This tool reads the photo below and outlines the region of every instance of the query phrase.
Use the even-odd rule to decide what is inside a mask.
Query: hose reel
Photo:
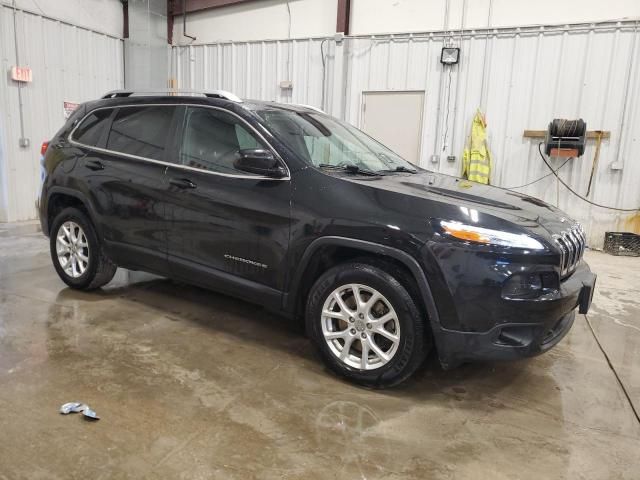
[[[578,157],[584,155],[587,134],[586,123],[583,119],[572,120],[562,119],[554,119],[549,125],[545,137],[545,152],[548,156],[557,157]]]

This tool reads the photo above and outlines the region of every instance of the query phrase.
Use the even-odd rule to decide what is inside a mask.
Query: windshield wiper
[[[404,166],[398,166],[393,169],[390,169],[378,170],[378,172],[399,172],[410,173],[414,174],[417,173],[417,170],[408,168]]]
[[[347,164],[334,165],[330,164],[319,164],[318,166],[321,168],[325,168],[334,170],[338,170],[353,174],[358,174],[372,176],[382,176],[382,174],[380,173],[365,169],[361,169],[361,168],[355,165]]]

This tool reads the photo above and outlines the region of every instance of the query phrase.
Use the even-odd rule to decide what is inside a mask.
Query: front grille
[[[586,235],[584,230],[580,224],[576,224],[569,229],[553,235],[553,237],[561,252],[561,259],[560,264],[561,276],[563,277],[573,272],[583,256],[586,244]]]

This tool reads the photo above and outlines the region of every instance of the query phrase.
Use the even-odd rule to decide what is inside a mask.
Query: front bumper
[[[545,301],[519,301],[513,312],[520,311],[508,321],[502,321],[485,331],[479,332],[452,330],[441,327],[433,329],[440,362],[445,369],[454,367],[467,361],[481,361],[510,360],[538,355],[547,351],[560,342],[572,327],[576,314],[575,308],[579,308],[579,313],[587,313],[592,299],[596,277],[584,261],[568,279],[561,282],[560,289],[553,299]]]

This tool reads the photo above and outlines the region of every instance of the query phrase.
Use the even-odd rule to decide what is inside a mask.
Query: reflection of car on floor
[[[378,388],[396,384],[411,376],[433,346],[445,368],[470,360],[519,358],[547,351],[570,330],[577,306],[584,313],[589,308],[595,277],[582,259],[586,241],[583,229],[555,208],[525,195],[430,172],[414,166],[357,129],[310,107],[241,100],[225,92],[159,96],[114,92],[81,106],[45,148],[45,178],[39,204],[42,229],[50,238],[52,260],[61,279],[73,288],[95,289],[109,282],[118,266],[168,276],[246,299],[306,322],[307,330],[329,368],[357,383]]]

